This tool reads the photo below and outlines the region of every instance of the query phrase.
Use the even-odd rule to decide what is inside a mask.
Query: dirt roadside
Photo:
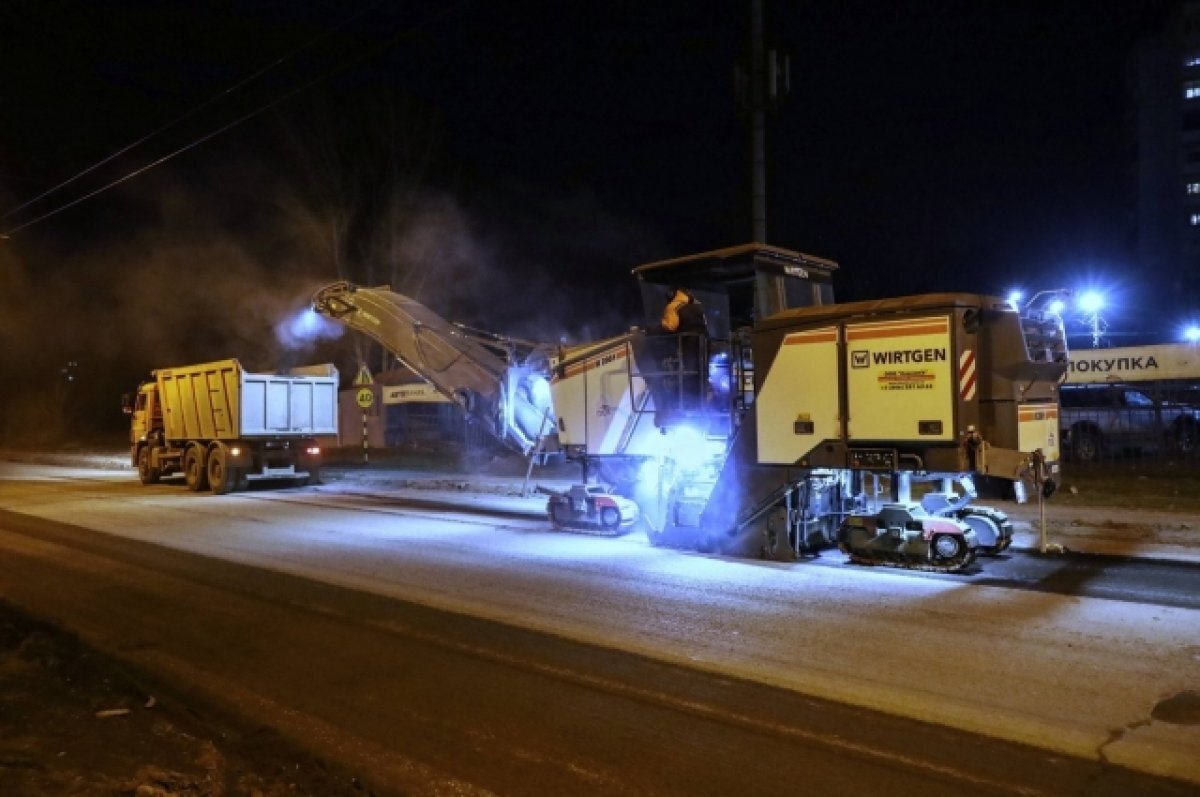
[[[302,753],[268,729],[212,713],[210,709],[171,692],[92,649],[72,635],[0,599],[0,793],[12,797],[132,795],[136,797],[255,797],[368,795],[373,793],[353,773],[341,772]]]

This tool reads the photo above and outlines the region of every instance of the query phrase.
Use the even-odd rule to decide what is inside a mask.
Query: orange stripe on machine
[[[946,334],[949,330],[949,320],[944,319],[921,319],[917,321],[871,325],[858,325],[848,328],[848,340],[857,341],[919,335]]]
[[[552,378],[551,382],[555,382],[562,378],[570,378],[585,373],[589,370],[595,369],[619,360],[627,358],[627,350],[623,347],[615,351],[597,355],[584,361],[567,366],[563,371],[561,378],[556,373]]]
[[[784,345],[793,345],[836,342],[837,338],[837,332],[836,328],[824,328],[820,329],[793,333],[787,335],[784,340]]]

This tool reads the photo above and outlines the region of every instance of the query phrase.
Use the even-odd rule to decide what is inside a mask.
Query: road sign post
[[[369,442],[368,419],[368,411],[374,403],[374,388],[368,385],[362,385],[357,388],[356,395],[356,402],[362,409],[362,429],[363,463],[369,463]]]

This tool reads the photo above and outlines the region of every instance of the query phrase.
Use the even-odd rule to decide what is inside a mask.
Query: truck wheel
[[[224,451],[218,447],[208,454],[206,471],[208,483],[213,493],[219,495],[229,493],[233,488],[235,481],[235,475],[232,470],[227,467]]]
[[[1073,462],[1086,463],[1094,463],[1100,460],[1102,447],[1099,435],[1095,431],[1088,429],[1076,429],[1071,436],[1071,454]]]
[[[1186,422],[1176,424],[1174,432],[1173,439],[1175,451],[1185,456],[1191,456],[1197,454],[1198,434],[1197,424]]]
[[[184,457],[184,472],[185,482],[189,490],[196,492],[203,490],[207,485],[207,477],[202,449],[192,445],[187,451]]]
[[[151,449],[147,446],[143,446],[140,450],[138,456],[138,467],[139,479],[143,485],[152,485],[158,483],[161,477],[161,472],[159,468],[152,466]]]

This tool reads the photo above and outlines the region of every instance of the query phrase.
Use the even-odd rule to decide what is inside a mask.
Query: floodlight
[[[1105,306],[1104,295],[1096,291],[1087,291],[1080,296],[1078,303],[1080,310],[1089,314],[1095,314]]]

